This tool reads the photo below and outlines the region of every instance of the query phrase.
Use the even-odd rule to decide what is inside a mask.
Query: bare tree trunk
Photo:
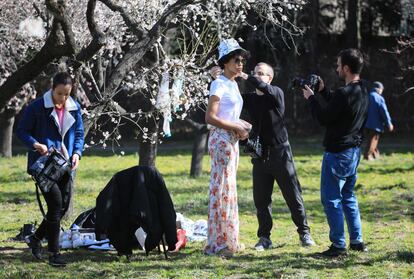
[[[139,166],[155,166],[155,164],[157,153],[157,151],[158,143],[152,144],[149,142],[141,142],[139,148]]]
[[[6,112],[0,114],[0,156],[9,158],[12,157],[12,138],[13,126],[15,119],[14,114],[11,114],[6,111]]]
[[[359,0],[349,0],[348,3],[348,16],[346,24],[347,30],[346,37],[347,35],[347,47],[359,48],[361,47],[361,43],[360,24],[361,18],[359,4]]]
[[[158,138],[158,133],[157,133],[159,126],[159,120],[153,122],[147,120],[148,133],[147,134],[149,138],[148,138],[144,143],[142,137],[139,146],[139,160],[138,165],[141,166],[155,166],[156,156],[157,156]]]
[[[319,66],[318,62],[319,60],[318,45],[319,23],[319,8],[320,10],[319,0],[313,0],[308,3],[310,3],[310,7],[308,15],[308,20],[307,24],[310,28],[307,33],[306,31],[305,38],[308,44],[308,54],[304,57],[306,61],[304,65],[305,72],[310,73],[319,73]]]
[[[192,177],[199,177],[202,172],[202,163],[206,148],[207,140],[209,131],[206,124],[204,119],[205,113],[203,109],[198,109],[192,113],[185,121],[189,124],[194,128],[196,135],[193,144],[191,164],[190,175]]]
[[[191,166],[190,175],[192,177],[199,177],[202,173],[202,164],[207,142],[208,134],[208,130],[206,131],[198,131],[193,145],[192,154]]]

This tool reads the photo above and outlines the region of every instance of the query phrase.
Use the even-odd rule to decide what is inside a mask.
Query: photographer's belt
[[[262,159],[264,163],[265,162],[268,161],[270,158],[271,149],[276,149],[282,147],[286,147],[290,146],[289,140],[284,142],[276,145],[266,145],[263,147],[264,155]]]

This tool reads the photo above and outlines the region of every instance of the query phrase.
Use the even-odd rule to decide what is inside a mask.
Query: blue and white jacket
[[[365,126],[365,128],[371,129],[381,133],[384,132],[384,127],[388,127],[392,124],[390,115],[387,108],[384,98],[380,94],[374,90],[370,93],[369,102],[368,114]]]
[[[84,131],[80,105],[70,96],[66,101],[62,128],[60,127],[58,117],[53,105],[52,94],[52,90],[48,90],[42,97],[35,100],[26,108],[23,117],[20,122],[16,133],[18,138],[29,148],[28,157],[28,168],[34,163],[40,155],[34,148],[33,144],[37,142],[44,144],[49,148],[53,146],[60,151],[69,159],[76,153],[81,157],[84,144]]]

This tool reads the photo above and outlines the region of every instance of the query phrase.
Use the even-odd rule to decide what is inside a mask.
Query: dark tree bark
[[[151,137],[151,135],[154,135],[158,131],[160,120],[156,121],[155,119],[147,119],[146,122],[147,122],[145,126],[149,129],[148,130],[147,134],[150,135],[150,140],[149,138],[145,140],[141,137],[139,147],[139,160],[138,165],[141,166],[155,166],[156,158],[157,154],[158,140],[158,135],[157,138]],[[155,142],[156,143],[151,143],[151,142]]]
[[[0,115],[0,156],[8,157],[12,157],[12,145],[13,127],[15,120],[15,116],[19,114],[28,101],[32,99],[36,96],[36,90],[31,86],[27,86],[18,92],[16,96],[6,108]]]
[[[202,173],[202,163],[206,148],[208,135],[209,131],[206,124],[204,122],[204,111],[198,109],[192,116],[191,118],[186,119],[186,122],[190,124],[195,130],[196,136],[193,143],[191,164],[190,175],[192,177],[199,177]]]
[[[202,173],[202,164],[204,155],[206,148],[208,135],[208,131],[204,132],[199,131],[201,132],[197,132],[197,135],[194,141],[192,152],[192,156],[190,174],[191,177],[199,177]]]
[[[310,5],[309,13],[307,15],[307,20],[306,24],[311,28],[305,33],[305,43],[307,43],[307,49],[308,53],[306,54],[305,59],[307,58],[307,60],[304,64],[305,71],[308,73],[318,73],[319,71],[318,59],[319,55],[318,50],[318,45],[319,23],[319,0],[313,0],[309,1]]]
[[[362,47],[361,46],[361,40],[360,27],[361,17],[360,13],[359,0],[349,0],[348,3],[348,15],[346,23],[346,27],[347,47],[358,48]]]
[[[141,166],[155,166],[155,164],[157,153],[157,151],[158,143],[152,144],[149,142],[141,142],[139,146],[139,161],[138,165]]]
[[[7,110],[0,114],[0,156],[9,158],[12,157],[12,138],[13,126],[15,119],[15,114],[10,112]]]

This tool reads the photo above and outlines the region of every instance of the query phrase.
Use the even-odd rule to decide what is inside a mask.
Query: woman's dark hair
[[[57,87],[57,86],[61,84],[62,85],[72,85],[73,83],[72,79],[69,73],[65,72],[60,72],[56,74],[55,75],[53,78],[52,87],[53,89]]]
[[[342,67],[346,65],[348,66],[352,74],[360,74],[362,70],[364,62],[363,56],[361,52],[357,49],[351,48],[343,50],[336,56],[341,59],[341,63]]]
[[[236,50],[235,50],[222,57],[218,62],[219,65],[221,69],[224,69],[224,65],[228,63],[232,58],[239,56],[241,56],[247,59],[250,57],[250,53],[247,51],[242,49],[238,49]]]

